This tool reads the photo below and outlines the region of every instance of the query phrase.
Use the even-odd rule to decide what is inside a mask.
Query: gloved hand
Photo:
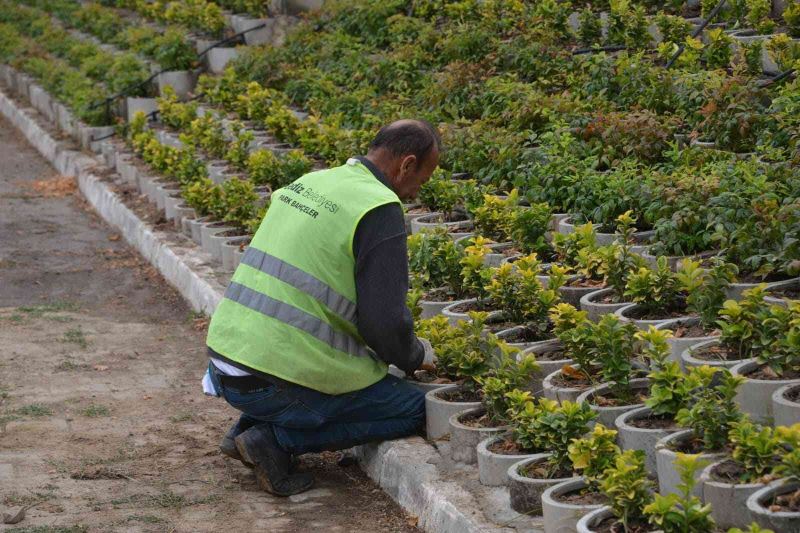
[[[424,357],[421,365],[420,366],[421,369],[430,371],[434,370],[437,359],[432,346],[428,340],[423,338],[418,338],[424,349]]]

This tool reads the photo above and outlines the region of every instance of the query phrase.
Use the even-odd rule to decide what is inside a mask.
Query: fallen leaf
[[[152,399],[152,397],[148,395],[146,395],[141,398],[144,400],[148,400]]]
[[[96,371],[106,371],[110,368],[108,366],[104,365],[94,365],[93,368]]]
[[[119,241],[120,239],[120,235],[116,234],[112,234],[114,235],[110,235],[108,238],[109,241]]]
[[[407,519],[407,524],[411,527],[417,527],[418,523],[418,517],[412,516]]]

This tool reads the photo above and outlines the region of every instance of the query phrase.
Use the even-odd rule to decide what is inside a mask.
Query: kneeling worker
[[[380,129],[365,157],[352,158],[343,166],[307,174],[273,194],[269,209],[212,318],[206,340],[211,361],[203,383],[205,393],[220,396],[243,414],[221,441],[222,452],[254,468],[260,488],[278,496],[287,496],[308,490],[314,481],[310,473],[291,472],[292,457],[306,453],[345,449],[365,442],[393,439],[415,433],[425,420],[424,396],[418,389],[386,372],[390,363],[408,373],[434,360],[430,344],[414,336],[413,321],[405,303],[408,284],[406,233],[400,199],[413,198],[438,165],[441,142],[436,130],[425,121],[401,120]]]

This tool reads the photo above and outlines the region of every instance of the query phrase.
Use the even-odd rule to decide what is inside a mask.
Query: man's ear
[[[414,170],[416,167],[417,159],[415,155],[408,155],[401,160],[399,176],[404,177]]]

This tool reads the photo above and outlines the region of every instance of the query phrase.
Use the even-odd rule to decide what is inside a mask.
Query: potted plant
[[[481,406],[482,393],[479,378],[490,374],[493,369],[497,368],[503,356],[510,348],[494,335],[483,331],[487,314],[474,312],[470,314],[470,320],[460,322],[437,345],[430,339],[438,360],[436,366],[455,384],[430,391],[426,394],[426,425],[428,438],[436,439],[448,434],[450,429],[449,420],[452,415],[464,410],[477,408]]]
[[[475,311],[485,312],[498,311],[498,304],[490,298],[488,287],[495,270],[485,265],[484,256],[488,253],[487,240],[480,237],[474,239],[473,244],[464,248],[464,252],[459,261],[461,267],[459,285],[460,291],[472,297],[459,302],[454,302],[442,309],[442,313],[454,325],[461,321],[468,319],[468,313]]]
[[[658,329],[668,329],[673,331],[673,335],[668,341],[671,351],[670,357],[680,362],[682,353],[693,345],[712,340],[719,335],[718,318],[726,298],[726,289],[733,280],[738,270],[735,265],[726,262],[719,257],[710,258],[708,268],[702,267],[699,261],[688,259],[684,261],[676,275],[679,283],[686,295],[687,312],[693,316],[669,320],[657,326]]]
[[[657,470],[661,495],[665,495],[678,492],[681,478],[675,467],[675,461],[679,452],[700,454],[705,461],[714,461],[723,458],[727,452],[729,432],[733,424],[741,419],[742,415],[734,400],[743,378],[731,374],[728,369],[716,369],[716,385],[704,387],[695,390],[687,405],[677,413],[676,420],[680,425],[689,429],[673,433],[659,441],[656,447]],[[702,496],[701,487],[696,487],[696,496]]]
[[[588,424],[597,416],[587,405],[566,401],[551,412],[547,413],[538,420],[537,434],[547,445],[549,456],[523,460],[510,466],[508,471],[511,508],[520,513],[528,514],[541,512],[541,496],[547,488],[575,477],[569,456],[569,446],[573,440],[582,436],[588,431]]]
[[[429,318],[438,314],[447,306],[457,301],[462,302],[467,299],[467,295],[461,283],[461,262],[464,252],[447,234],[443,228],[427,230],[409,236],[407,244],[412,285],[421,289],[423,294],[419,302],[421,309],[421,318]]]
[[[736,398],[743,411],[747,413],[758,423],[769,423],[773,420],[772,403],[772,394],[784,385],[800,383],[800,301],[788,307],[778,306],[768,306],[758,317],[755,345],[755,361],[744,361],[732,368],[732,373],[746,378]]]
[[[463,199],[467,196],[474,195],[478,187],[473,180],[455,181],[449,179],[440,173],[439,175],[431,178],[420,190],[418,198],[422,205],[430,210],[429,214],[424,214],[410,220],[412,234],[417,232],[424,228],[444,226],[454,238],[465,235],[473,226],[467,215]]]
[[[653,496],[653,501],[644,507],[643,511],[649,522],[655,529],[668,533],[699,533],[710,532],[714,530],[714,521],[711,515],[711,507],[704,504],[698,494],[697,480],[701,470],[706,464],[704,456],[679,453],[676,458],[676,465],[679,477],[679,481],[674,492],[665,493],[663,490]]]
[[[535,344],[552,340],[554,336],[548,316],[550,309],[559,301],[558,290],[564,275],[556,277],[557,269],[552,272],[553,276],[549,287],[544,289],[538,277],[540,265],[534,253],[520,260],[513,265],[506,263],[491,271],[491,280],[486,288],[489,298],[497,308],[502,310],[491,329],[499,331],[498,335],[513,346],[523,349],[529,348]]]
[[[649,393],[644,406],[622,414],[614,421],[619,434],[619,442],[624,450],[634,449],[643,451],[645,455],[645,467],[653,476],[657,472],[656,445],[662,439],[680,429],[675,419],[678,412],[689,405],[694,390],[710,385],[714,370],[707,367],[697,367],[683,373],[678,363],[669,359],[669,351],[665,337],[659,330],[657,334],[652,330],[645,334],[640,332],[640,339],[647,343],[643,353],[649,361],[650,371],[648,375],[649,383]]]
[[[587,318],[585,312],[577,310],[569,304],[562,303],[555,306],[549,313],[554,326],[554,331],[561,344],[565,358],[571,360],[570,364],[561,367],[545,377],[543,383],[543,391],[545,397],[561,402],[567,400],[576,401],[578,396],[593,384],[591,371],[594,360],[593,345],[594,325]]]
[[[629,276],[624,293],[633,303],[616,311],[615,315],[624,320],[633,322],[639,329],[645,329],[651,325],[655,326],[667,320],[686,316],[686,302],[676,275],[670,270],[664,257],[659,257],[656,268],[641,267]]]
[[[411,311],[414,320],[415,332],[418,337],[428,340],[432,346],[445,346],[459,333],[456,328],[451,327],[447,319],[440,315],[428,318],[420,318],[421,309],[418,303],[422,292],[418,289],[411,289],[407,296],[407,305]],[[405,375],[405,379],[425,393],[453,384],[453,380],[449,376],[447,369],[444,365],[440,364],[430,368],[419,369],[410,375]]]
[[[616,457],[612,466],[605,470],[600,486],[601,491],[607,498],[609,505],[587,514],[577,522],[576,528],[579,533],[588,533],[606,531],[625,533],[650,531],[644,509],[652,500],[652,483],[647,475],[642,452],[628,449]]]
[[[800,427],[796,425],[790,427],[779,427],[775,429],[783,449],[779,464],[775,468],[774,473],[782,479],[766,486],[752,494],[747,501],[747,508],[755,522],[764,527],[769,527],[779,532],[796,530],[800,515],[800,510],[797,503],[800,498]]]
[[[500,435],[490,437],[480,442],[477,448],[477,459],[480,483],[487,486],[502,486],[508,483],[508,470],[510,466],[524,459],[548,456],[547,444],[538,430],[542,417],[558,408],[557,402],[543,398],[533,398],[529,391],[514,390],[508,393],[507,402],[508,406],[507,415],[510,421],[511,430]]]
[[[711,507],[711,515],[720,528],[743,527],[752,520],[746,504],[750,495],[762,488],[773,479],[772,472],[777,463],[781,450],[779,441],[772,428],[757,426],[745,418],[732,425],[729,435],[729,439],[733,447],[730,458],[710,464],[704,470],[699,480],[703,487],[703,501]]]
[[[457,413],[450,417],[450,455],[454,461],[474,465],[477,461],[477,445],[487,437],[507,430],[509,405],[508,394],[512,391],[527,387],[533,374],[539,370],[533,354],[527,354],[516,361],[516,350],[500,344],[501,360],[496,369],[476,379],[482,391],[481,407]]]
[[[596,424],[588,436],[573,440],[569,447],[569,456],[574,471],[580,474],[581,478],[564,482],[550,487],[542,495],[542,511],[545,532],[573,531],[579,519],[586,514],[601,507],[607,500],[600,489],[606,471],[612,466],[621,452],[615,441],[617,433],[615,430],[608,429],[601,424]]]
[[[681,361],[685,367],[704,365],[731,368],[743,361],[752,358],[756,353],[761,320],[767,308],[763,298],[764,290],[758,287],[745,292],[742,301],[726,300],[718,313],[719,317],[717,324],[721,330],[718,338],[696,344],[685,350],[681,355]]]
[[[638,347],[638,341],[657,343],[662,346],[668,334],[651,329],[649,332],[640,332],[632,324],[620,322],[611,315],[607,315],[600,320],[595,329],[594,365],[597,369],[600,384],[585,391],[578,397],[577,402],[588,402],[592,409],[598,412],[598,422],[613,427],[618,416],[624,412],[642,406],[648,392],[648,378],[635,378],[636,372],[634,361],[640,354]]]
[[[787,384],[776,390],[772,396],[772,407],[774,426],[790,426],[800,422],[800,384]]]
[[[629,211],[617,218],[617,232],[620,237],[618,241],[606,246],[598,248],[597,252],[601,257],[606,287],[583,295],[580,299],[580,308],[587,313],[588,318],[593,321],[597,321],[604,314],[613,313],[630,303],[626,298],[624,293],[629,275],[644,266],[643,261],[639,255],[633,253],[632,246],[632,235],[635,230],[635,219]]]

